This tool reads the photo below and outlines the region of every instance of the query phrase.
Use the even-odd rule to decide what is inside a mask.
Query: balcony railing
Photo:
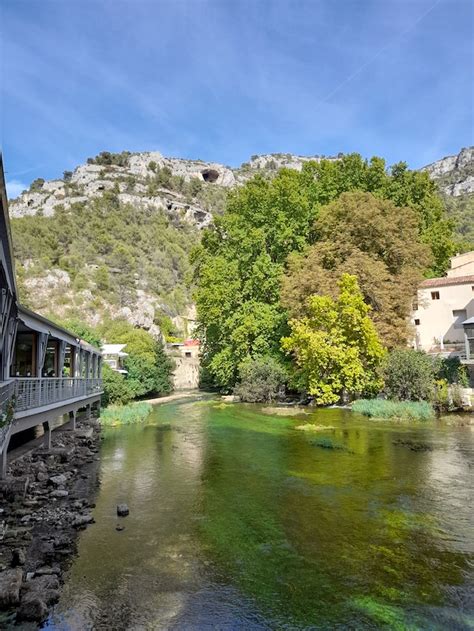
[[[80,397],[85,397],[102,392],[102,383],[101,379],[85,378],[15,378],[13,381],[13,391],[15,412],[19,412],[38,407],[47,406],[56,403]]]

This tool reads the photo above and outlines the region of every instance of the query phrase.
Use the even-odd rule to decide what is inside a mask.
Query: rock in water
[[[27,595],[23,600],[17,613],[17,620],[32,621],[41,622],[46,619],[48,612],[48,608],[45,602],[39,597],[31,595]]]
[[[129,515],[129,509],[127,504],[120,504],[118,505],[117,506],[117,515],[123,517]]]
[[[83,527],[89,524],[94,522],[93,516],[91,515],[80,515],[76,516],[72,523],[72,527],[78,528]]]

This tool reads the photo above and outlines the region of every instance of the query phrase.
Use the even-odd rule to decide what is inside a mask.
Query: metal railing
[[[102,392],[102,380],[93,378],[15,378],[13,381],[13,393],[15,404],[15,412],[25,411],[32,408],[45,406],[75,398],[88,396]]]

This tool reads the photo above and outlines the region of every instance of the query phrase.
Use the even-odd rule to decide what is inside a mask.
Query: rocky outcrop
[[[431,164],[426,166],[422,170],[427,171],[433,179],[439,182],[440,189],[445,195],[456,197],[474,194],[474,147],[463,148],[457,155],[452,156],[448,156]]]
[[[158,195],[148,195],[148,181],[158,169],[167,169],[175,178],[180,178],[189,183],[194,179],[206,185],[228,189],[245,182],[257,172],[273,173],[282,167],[300,170],[305,162],[311,160],[321,161],[322,156],[298,156],[282,153],[253,156],[250,161],[235,169],[216,163],[165,157],[159,152],[133,153],[127,158],[127,166],[91,164],[79,165],[66,180],[53,180],[35,184],[34,190],[26,191],[10,203],[10,212],[13,217],[18,217],[40,213],[47,216],[53,214],[57,206],[71,207],[75,203],[84,202],[107,191],[116,191],[121,202],[153,209],[162,209],[171,217],[186,221],[201,229],[210,224],[213,215],[196,200],[191,202],[183,195],[169,188],[161,188]],[[336,160],[338,156],[327,159]]]
[[[69,208],[74,204],[83,202],[109,191],[116,191],[120,202],[153,209],[162,209],[172,218],[190,223],[201,229],[207,226],[212,219],[212,214],[196,201],[190,202],[186,196],[167,188],[161,188],[158,195],[148,195],[149,178],[159,169],[168,169],[172,176],[182,178],[186,182],[190,182],[193,178],[205,184],[228,188],[236,185],[236,178],[232,169],[216,163],[170,158],[166,158],[157,152],[144,152],[130,155],[127,166],[88,164],[78,166],[67,180],[53,180],[42,183],[36,183],[33,190],[26,191],[10,203],[10,213],[13,218],[41,213],[46,216],[53,215],[57,206]]]

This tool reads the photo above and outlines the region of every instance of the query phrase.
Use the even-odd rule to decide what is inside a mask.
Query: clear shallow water
[[[139,630],[164,629],[474,629],[474,428],[431,425],[407,426],[369,421],[343,410],[323,410],[297,416],[273,415],[257,407],[208,401],[186,402],[157,406],[145,425],[108,429],[102,445],[101,484],[94,516],[97,522],[80,535],[79,554],[70,570],[61,599],[46,626],[50,629],[127,629]],[[304,421],[328,426],[317,433],[294,430]],[[119,520],[114,510],[119,502],[129,503],[130,516]],[[407,440],[432,448],[413,452]],[[121,533],[114,530],[118,522],[126,527]],[[339,448],[329,450],[328,441]]]

